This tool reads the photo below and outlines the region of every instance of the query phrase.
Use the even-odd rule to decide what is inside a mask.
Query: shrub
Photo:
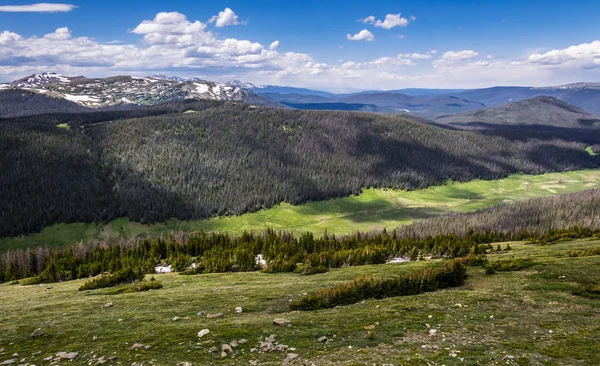
[[[497,271],[500,272],[519,271],[530,267],[535,264],[529,257],[524,259],[516,259],[500,260],[493,262],[491,262],[486,265],[486,269],[490,269],[494,271],[493,273]]]
[[[455,259],[455,261],[459,262],[466,266],[478,267],[482,267],[487,266],[488,262],[487,258],[483,255],[471,255],[473,254],[469,255],[459,259]]]
[[[465,267],[460,261],[456,260],[445,263],[442,267],[432,267],[388,279],[376,279],[372,277],[360,277],[346,284],[341,284],[331,288],[324,288],[293,301],[289,307],[293,310],[314,310],[352,304],[368,298],[378,298],[413,295],[434,290],[462,285],[467,276]]]
[[[290,261],[292,260],[285,261],[281,260],[283,261],[276,261],[272,263],[269,263],[262,271],[262,272],[269,273],[292,272],[296,271],[297,265],[296,261]]]
[[[113,274],[102,275],[98,277],[92,279],[84,283],[79,289],[79,291],[90,290],[96,289],[116,286],[124,283],[140,281],[144,278],[144,274],[140,271],[136,271],[130,268],[126,268],[119,271]]]
[[[325,266],[312,266],[304,264],[305,265],[299,266],[298,266],[294,272],[298,274],[309,275],[317,274],[322,273],[327,273],[329,270],[329,268]]]
[[[591,249],[579,250],[571,250],[561,255],[558,256],[562,257],[582,257],[595,256],[600,255],[600,248],[589,248]]]
[[[580,285],[580,286],[577,290],[573,291],[574,296],[575,295],[580,296],[592,299],[600,299],[600,284],[596,283],[598,284],[592,284]]]
[[[202,263],[196,263],[196,265],[187,269],[187,270],[178,273],[181,275],[195,275],[204,273],[206,268],[205,267]]]
[[[128,285],[119,286],[108,293],[108,294],[113,295],[125,293],[142,292],[152,290],[157,290],[162,288],[163,286],[161,282],[152,279],[148,282],[141,282]]]

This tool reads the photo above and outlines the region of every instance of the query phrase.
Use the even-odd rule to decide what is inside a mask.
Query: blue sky
[[[525,1],[432,1],[270,1],[266,0],[244,1],[74,1],[66,3],[40,4],[25,1],[1,0],[0,5],[0,79],[5,81],[36,72],[50,71],[90,76],[125,74],[144,75],[159,72],[172,75],[197,76],[219,81],[235,78],[252,82],[309,87],[332,90],[385,89],[412,87],[466,88],[499,85],[555,85],[578,81],[600,81],[600,2],[581,0],[576,2],[531,0]]]

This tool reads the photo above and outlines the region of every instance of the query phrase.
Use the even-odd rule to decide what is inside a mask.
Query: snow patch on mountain
[[[186,79],[175,76],[156,75],[144,77],[118,76],[103,78],[87,78],[82,76],[72,77],[49,72],[41,74],[34,74],[7,84],[0,84],[1,89],[15,88],[27,90],[39,93],[48,93],[55,97],[60,97],[87,107],[103,107],[125,103],[141,105],[151,105],[171,101],[190,99],[201,99],[239,101],[243,101],[252,93],[246,89],[238,86],[217,83],[196,78]]]
[[[64,98],[70,101],[77,102],[91,102],[96,103],[100,101],[96,98],[90,96],[84,95],[74,95],[66,94],[65,93]]]

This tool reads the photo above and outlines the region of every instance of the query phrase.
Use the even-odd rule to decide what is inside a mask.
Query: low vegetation
[[[486,274],[492,274],[496,272],[504,272],[519,271],[530,267],[536,264],[529,258],[521,258],[519,259],[511,259],[501,260],[490,262],[486,266]]]
[[[445,263],[441,268],[430,267],[419,271],[407,273],[393,278],[379,279],[372,277],[360,277],[346,284],[338,284],[336,287],[321,289],[293,301],[290,305],[291,310],[316,310],[353,304],[366,299],[377,299],[400,296],[408,296],[462,285],[467,277],[466,269],[459,259]]]
[[[79,291],[92,290],[103,288],[112,287],[120,285],[126,283],[132,283],[137,281],[141,281],[144,277],[144,274],[140,270],[136,271],[130,268],[125,268],[110,274],[105,274],[89,280],[84,283],[79,289]]]
[[[119,286],[108,292],[108,294],[116,295],[120,294],[129,293],[141,292],[153,290],[157,290],[163,288],[163,284],[160,281],[152,280],[150,281],[144,281],[126,285]]]
[[[600,363],[600,327],[596,316],[600,311],[598,299],[572,295],[583,286],[600,282],[600,256],[568,257],[562,254],[572,251],[583,251],[600,246],[599,240],[580,239],[543,245],[526,242],[502,243],[502,249],[508,244],[513,250],[487,253],[488,261],[529,258],[537,264],[523,271],[499,272],[493,276],[486,276],[482,267],[467,267],[468,277],[463,285],[417,295],[363,300],[355,304],[312,311],[289,311],[290,302],[323,288],[330,288],[359,277],[392,278],[440,264],[438,260],[411,261],[404,263],[335,268],[326,273],[306,277],[288,273],[273,274],[257,272],[215,273],[184,277],[175,273],[154,276],[164,285],[159,291],[112,294],[113,288],[78,292],[82,281],[67,281],[47,286],[12,286],[8,283],[0,284],[0,362],[10,359],[15,352],[23,363],[44,364],[43,359],[59,352],[79,352],[74,364],[95,364],[98,359],[116,357],[112,362],[175,365],[181,362],[221,365],[258,363],[266,365],[280,365],[289,352],[299,355],[295,362],[320,365],[381,364],[423,365],[428,364],[462,365],[468,364],[593,365]],[[263,352],[260,344],[273,333],[277,342],[295,350]],[[291,326],[279,327],[272,324],[276,317],[291,321]],[[233,352],[221,357],[221,345],[233,343]],[[39,328],[42,335],[38,339],[30,340],[31,333]],[[207,318],[205,314],[223,313],[221,318]],[[198,332],[206,328],[211,332],[199,339]],[[148,347],[132,351],[135,343]],[[242,313],[235,313],[236,306],[244,309]],[[255,347],[262,352],[250,352]]]

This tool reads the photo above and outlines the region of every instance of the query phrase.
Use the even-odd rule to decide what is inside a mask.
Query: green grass
[[[238,216],[195,221],[170,220],[160,224],[146,225],[130,221],[126,218],[117,219],[107,224],[60,224],[49,226],[39,233],[26,236],[0,239],[0,253],[9,249],[43,246],[59,246],[71,244],[81,240],[85,242],[93,238],[106,239],[124,237],[134,237],[144,233],[167,233],[181,230],[187,232],[203,230],[208,231],[224,231],[240,233],[246,230],[260,230],[268,227],[299,232],[310,231],[320,236],[326,229],[330,233],[345,234],[357,231],[379,230],[412,223],[413,221],[454,212],[468,212],[491,207],[503,202],[568,193],[600,187],[600,169],[536,175],[515,174],[504,179],[491,181],[477,180],[465,183],[452,182],[422,190],[410,191],[379,189],[365,189],[361,195],[309,203],[297,206],[284,203],[270,209]]]
[[[67,130],[71,130],[71,126],[67,123],[63,123],[55,125],[59,128],[65,129]]]
[[[595,156],[598,155],[596,152],[595,153],[591,146],[588,146],[586,149],[586,150],[591,156]]]
[[[187,361],[195,365],[218,364],[248,364],[251,359],[263,365],[280,365],[286,352],[251,353],[260,338],[275,334],[278,341],[296,349],[299,358],[296,364],[334,365],[371,364],[421,365],[425,364],[450,365],[507,364],[556,365],[600,365],[600,301],[572,294],[579,286],[600,281],[600,256],[569,258],[561,256],[569,250],[581,250],[598,247],[600,241],[585,239],[542,246],[523,243],[510,243],[513,251],[487,256],[490,261],[530,257],[536,265],[518,272],[505,272],[486,277],[482,268],[469,268],[469,277],[464,286],[419,295],[366,301],[357,304],[318,311],[292,312],[288,310],[289,300],[323,287],[328,287],[364,275],[387,277],[432,265],[429,261],[341,268],[313,276],[251,272],[184,276],[169,274],[156,276],[165,286],[158,291],[112,294],[113,288],[84,292],[77,291],[83,280],[40,286],[0,285],[0,363],[16,352],[21,363],[46,364],[41,359],[61,351],[80,353],[74,364],[87,364],[92,355],[118,357],[117,362],[171,365]],[[249,342],[238,347],[238,356],[223,358],[207,350],[243,338]],[[292,327],[275,327],[271,321],[279,316],[291,320]],[[225,314],[224,318],[212,319],[195,315],[200,311]],[[131,346],[138,342],[152,347],[147,350],[130,351]],[[43,334],[39,339],[29,341],[29,334],[41,327]],[[207,327],[211,333],[199,339],[196,334]],[[332,340],[325,344],[316,341],[322,335]],[[241,315],[233,311],[238,305],[245,309]],[[514,355],[514,363],[502,359]],[[429,329],[437,329],[436,335],[429,335]],[[108,301],[114,304],[109,308],[102,308]],[[373,324],[376,329],[364,330]]]

